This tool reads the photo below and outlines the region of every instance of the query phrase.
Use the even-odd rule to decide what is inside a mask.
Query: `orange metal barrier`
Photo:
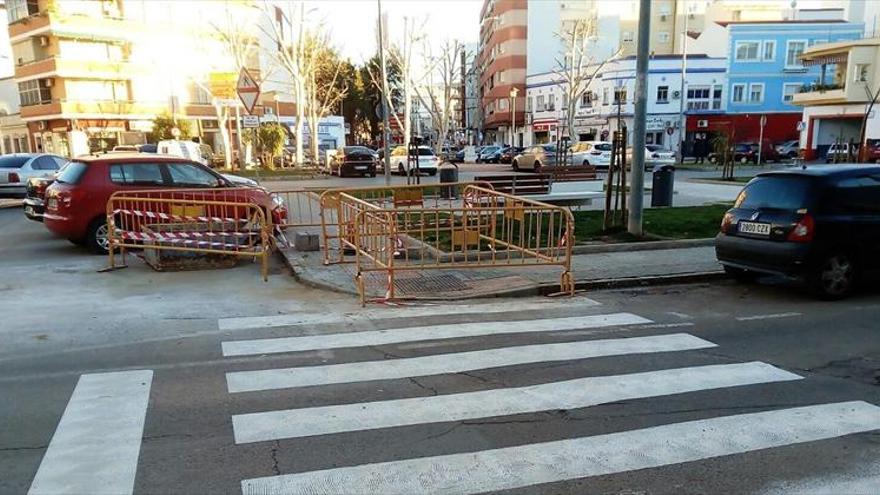
[[[273,229],[272,218],[265,210],[265,206],[255,204],[251,199],[253,191],[243,188],[239,189],[213,190],[208,189],[131,191],[113,193],[107,204],[109,269],[116,268],[116,250],[122,254],[124,267],[126,249],[151,249],[159,251],[182,251],[198,253],[260,258],[262,277],[268,281],[268,256],[273,246]]]
[[[375,271],[384,274],[384,299],[394,299],[396,274],[406,271],[448,269],[507,269],[557,266],[561,268],[560,285],[561,292],[573,295],[574,285],[571,270],[571,258],[574,235],[574,220],[568,209],[519,197],[472,185],[466,185],[463,190],[461,204],[438,208],[391,204],[386,207],[343,192],[334,194],[339,218],[339,234],[340,254],[347,250],[354,254],[356,266],[355,281],[363,304],[367,298],[366,276]]]

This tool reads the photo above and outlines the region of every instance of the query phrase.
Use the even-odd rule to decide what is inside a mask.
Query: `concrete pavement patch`
[[[572,253],[576,255],[602,253],[625,252],[656,250],[679,249],[698,247],[714,246],[714,238],[670,240],[624,243],[594,244],[575,245],[572,249]]]

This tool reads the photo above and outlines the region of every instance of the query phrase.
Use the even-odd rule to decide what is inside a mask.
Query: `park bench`
[[[589,205],[595,199],[603,197],[601,186],[597,181],[597,176],[595,167],[591,165],[546,168],[547,172],[538,174],[518,174],[483,176],[477,176],[475,180],[491,184],[496,191],[525,197],[529,199],[550,203],[577,206]],[[596,191],[596,184],[599,184]]]

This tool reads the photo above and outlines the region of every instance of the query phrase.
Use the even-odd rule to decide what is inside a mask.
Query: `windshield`
[[[351,153],[363,153],[372,154],[372,151],[365,147],[359,146],[347,146],[349,147],[344,147],[344,153],[348,154]]]
[[[25,155],[10,155],[6,156],[0,156],[0,168],[20,168],[32,157]]]
[[[494,152],[499,150],[500,148],[501,147],[494,146],[490,146],[483,149],[482,152],[487,153],[494,153]]]
[[[807,177],[795,176],[769,176],[755,178],[739,195],[734,206],[738,208],[753,209],[770,209],[795,210],[808,207],[810,200],[811,181]]]
[[[434,154],[433,150],[429,148],[419,148],[419,156],[433,156]]]
[[[607,143],[600,143],[595,145],[594,144],[594,149],[601,151],[610,151],[613,149],[612,148],[611,144]]]
[[[57,175],[56,179],[58,183],[73,184],[77,184],[83,175],[87,168],[87,165],[81,162],[69,162]]]

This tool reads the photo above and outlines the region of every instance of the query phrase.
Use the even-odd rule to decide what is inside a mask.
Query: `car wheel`
[[[512,169],[515,171],[519,171],[519,165],[517,161],[515,159],[512,163]]]
[[[437,174],[437,170],[435,169],[430,171],[429,170],[429,175],[432,176],[436,176]]]
[[[582,164],[584,166],[589,166],[590,164],[588,160],[584,160]]]
[[[398,174],[402,176],[407,174],[402,163],[399,163],[398,166]]]
[[[540,172],[541,168],[542,167],[540,162],[538,161],[537,160],[534,164],[534,168],[533,168],[536,173]]]
[[[856,264],[852,257],[846,253],[841,252],[827,256],[812,274],[811,283],[813,289],[820,298],[831,300],[843,299],[855,288],[857,275]]]
[[[94,253],[99,254],[107,254],[109,250],[108,228],[105,217],[98,217],[89,226],[87,235],[85,240],[85,244],[88,249]]]
[[[753,282],[757,278],[758,274],[754,272],[739,268],[725,265],[723,268],[727,276],[734,279],[738,282],[743,283]]]
[[[742,156],[739,160],[740,163],[743,164],[747,164],[749,160],[746,156]]]
[[[710,156],[709,158],[709,162],[713,164],[717,164],[718,162],[718,157],[716,156]]]
[[[376,171],[373,171],[369,173],[369,177],[374,178],[375,178],[377,174],[376,175]]]

